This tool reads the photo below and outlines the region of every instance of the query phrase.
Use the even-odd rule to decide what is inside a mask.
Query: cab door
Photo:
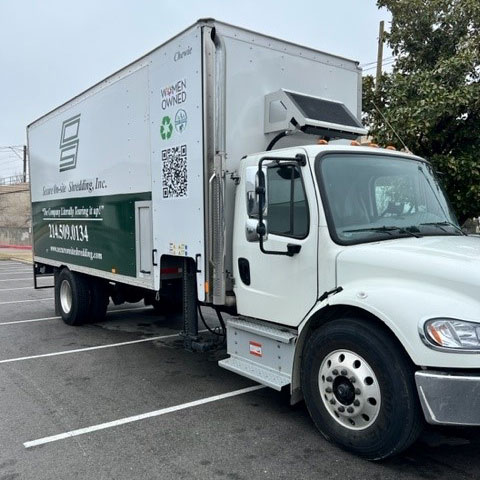
[[[258,165],[262,157],[247,159],[243,168],[242,181],[237,190],[235,214],[234,245],[234,258],[235,290],[238,312],[241,314],[291,326],[297,326],[315,303],[318,296],[317,273],[318,211],[312,175],[308,161],[304,164],[289,160],[299,154],[307,158],[305,151],[296,149],[285,153],[269,155],[270,160],[262,162],[266,190],[263,214],[266,233],[263,239],[263,252],[260,247],[259,237],[256,230],[259,220],[259,196],[256,190],[259,184]]]

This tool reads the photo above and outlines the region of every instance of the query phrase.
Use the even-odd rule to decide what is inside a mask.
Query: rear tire
[[[106,286],[105,282],[101,280],[97,279],[92,279],[89,284],[90,296],[90,306],[88,314],[88,323],[94,323],[103,321],[105,318],[109,301],[109,297]]]
[[[423,424],[414,378],[414,369],[407,356],[390,335],[380,327],[355,318],[345,318],[330,322],[313,332],[306,345],[302,361],[301,382],[306,405],[315,424],[325,438],[358,455],[370,460],[379,460],[397,454],[412,444],[420,434]]]
[[[55,287],[55,300],[62,318],[65,323],[69,325],[76,326],[81,325],[87,321],[89,312],[90,302],[90,294],[87,280],[83,275],[72,272],[65,267],[58,275]]]

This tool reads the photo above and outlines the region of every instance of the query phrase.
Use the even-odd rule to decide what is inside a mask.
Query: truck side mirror
[[[263,241],[266,240],[267,230],[267,226],[265,221],[266,201],[267,196],[266,177],[265,173],[261,167],[259,166],[257,174],[257,178],[258,180],[255,191],[258,199],[258,210],[259,214],[256,229],[261,245],[261,250],[263,245]]]
[[[258,200],[258,223],[256,229],[259,239],[259,244],[261,252],[265,254],[276,255],[283,255],[291,257],[299,253],[301,249],[301,245],[289,244],[287,246],[287,251],[269,251],[264,248],[264,241],[266,240],[267,226],[264,220],[264,212],[266,208],[267,198],[267,192],[266,177],[263,165],[265,161],[270,161],[274,163],[274,165],[279,166],[284,163],[300,167],[306,165],[306,157],[302,154],[297,154],[294,158],[286,157],[273,157],[267,156],[260,159],[257,172],[258,183],[255,190]]]
[[[256,190],[259,184],[258,172],[258,168],[254,166],[246,167],[246,200],[247,214],[249,218],[254,218],[258,219],[259,213],[259,198]],[[264,205],[263,215],[266,216],[266,205]]]
[[[258,225],[258,219],[248,218],[246,221],[245,230],[246,238],[248,242],[259,242],[260,238],[260,236],[257,231]],[[266,240],[268,236],[268,233],[265,233],[264,238]],[[264,219],[264,224],[266,224],[266,222]]]
[[[258,169],[256,166],[246,167],[246,179],[245,183],[246,189],[246,208],[248,217],[246,221],[245,230],[246,238],[248,242],[257,242],[261,239],[257,232],[259,213],[259,196],[257,192],[257,188],[259,184]],[[264,202],[263,212],[263,218],[265,218],[267,214],[266,202]],[[265,219],[265,231],[267,228]],[[266,230],[265,232],[265,240],[267,235]]]

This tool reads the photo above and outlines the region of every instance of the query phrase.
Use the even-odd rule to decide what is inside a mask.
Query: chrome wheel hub
[[[67,314],[70,313],[72,306],[72,290],[70,284],[67,280],[63,280],[60,286],[60,300],[62,311]]]
[[[320,394],[325,407],[336,422],[351,430],[363,430],[373,424],[379,414],[381,403],[381,393],[377,378],[372,368],[360,355],[348,350],[336,350],[325,357],[320,367],[319,376],[319,384]]]

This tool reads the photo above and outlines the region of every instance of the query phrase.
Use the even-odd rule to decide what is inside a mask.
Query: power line
[[[18,156],[19,159],[22,160],[22,158],[19,153],[17,153],[13,147],[11,147],[11,151],[17,156]]]
[[[371,62],[365,63],[360,65],[362,68],[366,66],[372,65],[376,65],[377,63],[377,61],[373,61]],[[383,59],[385,61],[392,59],[396,58],[392,55],[392,56],[387,57]]]
[[[363,73],[364,72],[376,69],[377,68],[376,65],[365,69],[363,69]],[[396,60],[392,60],[388,62],[386,62],[382,65],[385,66],[392,65],[395,61]]]
[[[13,164],[14,165],[20,165],[20,162],[17,160],[13,161],[0,162],[0,168],[10,166]]]

